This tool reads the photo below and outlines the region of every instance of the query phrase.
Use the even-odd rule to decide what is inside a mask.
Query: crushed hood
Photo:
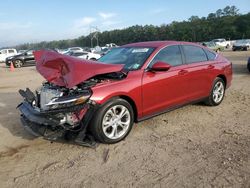
[[[44,50],[39,51],[35,51],[34,53],[36,64],[36,68],[39,73],[48,81],[59,86],[63,86],[69,88],[71,88],[84,81],[92,77],[97,75],[122,71],[123,65],[106,64],[94,61],[84,60],[69,56],[60,54],[56,52],[52,51]]]

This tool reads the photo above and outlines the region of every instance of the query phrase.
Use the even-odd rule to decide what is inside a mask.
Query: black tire
[[[102,143],[113,144],[118,142],[122,140],[128,135],[132,128],[134,121],[134,114],[133,109],[129,103],[125,100],[120,98],[114,98],[104,104],[96,113],[91,122],[89,126],[89,129],[92,134],[95,138],[97,140]],[[106,114],[112,107],[116,107],[114,106],[125,106],[128,111],[130,115],[130,122],[126,131],[121,137],[117,138],[112,138],[112,139],[105,135],[103,128],[103,119]],[[112,132],[113,129],[114,128],[110,126]]]
[[[205,102],[207,105],[212,106],[216,106],[218,105],[223,101],[225,93],[225,82],[223,81],[224,80],[218,77],[217,76],[213,83],[212,90],[211,88],[210,94],[209,96]],[[223,93],[222,97],[219,101],[215,101],[214,96],[214,91],[216,86],[219,82],[222,83],[223,89]]]
[[[92,58],[89,60],[96,61],[96,59],[94,58]]]
[[[23,66],[23,61],[19,59],[15,60],[13,64],[15,68],[19,68]]]
[[[247,68],[250,73],[250,57],[248,60]]]

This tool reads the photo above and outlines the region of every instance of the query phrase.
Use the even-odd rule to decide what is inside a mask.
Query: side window
[[[27,55],[32,55],[33,53],[33,51],[29,51],[28,50]]]
[[[198,62],[207,61],[207,57],[203,49],[197,46],[187,45],[183,45],[183,48],[187,64],[188,63],[193,63]]]
[[[14,50],[8,50],[8,53],[14,53]]]
[[[173,45],[175,46],[169,46],[161,50],[154,58],[150,65],[150,67],[156,62],[158,61],[165,62],[173,66],[181,65],[182,63],[182,57],[180,49],[178,45]]]
[[[215,60],[216,56],[216,54],[208,50],[204,49],[205,53],[206,52],[208,59],[209,60]]]

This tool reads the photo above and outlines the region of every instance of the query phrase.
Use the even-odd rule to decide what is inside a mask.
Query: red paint
[[[74,87],[76,85],[96,75],[107,73],[120,71],[124,65],[115,65],[99,63],[95,62],[96,61],[83,60],[69,56],[60,54],[56,52],[52,51],[40,50],[42,51],[35,51],[34,54],[36,62],[36,67],[38,72],[48,81],[60,86],[64,86],[68,88]]]
[[[157,48],[150,56],[140,70],[130,71],[125,79],[117,81],[112,81],[99,84],[92,88],[93,92],[91,99],[100,104],[102,104],[114,97],[121,96],[130,99],[135,104],[138,119],[160,112],[169,108],[207,97],[209,96],[214,79],[218,76],[225,76],[228,88],[231,84],[232,78],[232,67],[230,62],[218,53],[216,60],[204,62],[199,62],[191,64],[185,64],[175,67],[171,67],[166,71],[158,71],[154,72],[146,70],[147,66],[157,52],[168,45],[177,45],[186,44],[198,46],[207,49],[207,48],[194,43],[169,41],[158,41],[156,42],[148,42],[129,44],[123,47],[131,47],[135,46],[142,47],[152,47]],[[71,57],[67,57],[53,52],[43,52],[35,52],[37,62],[37,70],[47,79],[58,85],[64,85],[67,87],[71,87],[97,74],[119,71],[122,69],[122,65],[111,65],[79,60]]]

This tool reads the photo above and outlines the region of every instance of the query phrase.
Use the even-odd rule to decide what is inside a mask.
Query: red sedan
[[[165,41],[158,41],[154,42],[144,42],[125,45],[112,50],[96,62],[81,60],[49,51],[41,51],[35,52],[35,56],[37,63],[37,70],[47,81],[34,95],[29,89],[25,91],[20,90],[20,94],[26,99],[19,106],[21,113],[21,117],[24,127],[29,131],[37,136],[42,136],[51,140],[55,140],[69,134],[76,135],[72,136],[77,143],[84,145],[93,145],[95,140],[105,143],[115,143],[120,141],[128,135],[134,123],[141,121],[160,114],[180,107],[187,104],[204,101],[207,105],[214,106],[219,105],[222,101],[225,94],[225,89],[231,85],[232,77],[232,66],[230,62],[222,56],[204,47],[197,44],[187,42]]]

